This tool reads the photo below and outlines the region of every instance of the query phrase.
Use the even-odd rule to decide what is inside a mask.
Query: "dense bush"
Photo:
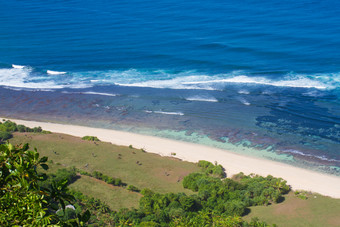
[[[94,141],[100,141],[97,137],[93,136],[85,136],[81,138],[83,139],[81,140]]]
[[[251,175],[247,176],[243,175],[239,175],[239,181],[235,181],[230,179],[225,179],[221,180],[208,175],[204,173],[192,173],[184,178],[183,183],[184,188],[187,188],[198,192],[198,194],[202,200],[206,201],[206,205],[212,208],[214,206],[221,211],[226,211],[225,205],[221,204],[226,201],[235,200],[242,202],[244,207],[255,205],[267,205],[274,202],[274,203],[278,202],[282,195],[289,191],[289,187],[283,179],[270,176],[264,177],[256,175]]]
[[[219,226],[224,227],[228,226],[232,227],[243,226],[252,226],[263,227],[268,225],[255,219],[248,223],[242,220],[240,216],[241,211],[239,211],[240,205],[235,202],[231,202],[227,205],[230,209],[229,213],[224,213],[204,207],[200,198],[195,195],[188,196],[183,193],[170,193],[164,194],[156,193],[148,189],[144,189],[140,192],[144,195],[140,200],[140,205],[139,209],[134,209],[130,210],[125,208],[114,214],[113,218],[113,222],[116,225],[123,223],[127,226],[129,225],[134,226],[143,226],[147,225],[152,226]]]
[[[218,165],[215,161],[215,165],[210,162],[204,160],[200,160],[198,163],[198,166],[202,168],[203,172],[213,175],[213,176],[222,178],[226,177],[226,175],[224,169],[221,165]]]
[[[137,188],[137,187],[132,185],[128,185],[127,190],[137,192],[141,191]]]
[[[41,187],[48,188],[51,186],[53,181],[57,181],[56,182],[67,180],[67,184],[70,184],[75,181],[77,177],[77,173],[75,168],[67,168],[69,169],[64,168],[62,169],[58,169],[55,173],[47,175],[45,181],[39,182],[39,184]]]
[[[12,138],[12,134],[9,132],[4,131],[0,131],[0,142],[6,141],[7,140],[11,138]]]
[[[15,123],[11,121],[7,120],[8,121],[3,120],[3,122],[0,122],[0,142],[2,142],[11,138],[12,137],[12,133],[17,131],[22,132],[28,132],[41,133],[48,134],[52,132],[42,130],[42,128],[40,127],[30,128],[23,125],[18,125]]]

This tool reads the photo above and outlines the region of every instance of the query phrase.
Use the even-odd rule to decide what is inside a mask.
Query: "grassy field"
[[[112,210],[118,210],[121,208],[138,208],[139,200],[142,195],[139,193],[129,191],[122,187],[118,187],[110,185],[104,182],[91,177],[85,176],[80,176],[82,177],[69,186],[71,188],[80,191],[85,194],[93,197],[99,199],[109,205]]]
[[[112,177],[121,178],[124,183],[131,184],[141,189],[146,188],[151,188],[158,192],[185,192],[190,193],[191,191],[183,189],[181,179],[189,173],[200,170],[195,163],[181,161],[174,158],[165,158],[155,154],[146,153],[140,150],[127,147],[113,145],[109,143],[85,141],[80,138],[59,134],[28,134],[16,133],[11,141],[14,144],[29,143],[31,148],[37,148],[41,156],[47,156],[52,160],[54,164],[58,163],[63,167],[69,167],[74,166],[87,172],[98,171],[104,174]]]
[[[182,161],[175,158],[168,158],[157,155],[144,152],[140,150],[127,147],[113,145],[109,143],[85,141],[79,138],[62,134],[55,134],[15,133],[10,142],[14,144],[18,144],[29,143],[31,148],[37,148],[41,156],[48,156],[53,163],[49,163],[52,172],[59,168],[75,166],[88,172],[97,171],[112,177],[121,178],[124,183],[130,184],[136,186],[141,189],[148,188],[161,193],[172,192],[184,192],[191,195],[193,192],[182,188],[182,181],[183,177],[190,173],[200,171],[196,164]],[[309,195],[309,199],[305,200],[296,197],[292,192],[285,196],[284,202],[267,206],[251,207],[250,213],[243,217],[245,220],[249,220],[253,217],[257,217],[261,220],[266,221],[269,225],[274,223],[280,226],[340,226],[340,200],[318,195]],[[76,189],[87,195],[100,199],[110,206],[114,211],[124,207],[129,208],[138,206],[138,201],[141,196],[139,193],[131,192],[122,187],[116,187],[88,176],[82,176],[69,187]]]
[[[193,192],[182,187],[182,178],[192,172],[200,170],[195,163],[181,161],[175,158],[167,158],[154,154],[147,153],[137,149],[126,147],[113,145],[109,143],[85,141],[80,138],[62,134],[55,134],[15,133],[10,142],[14,144],[20,144],[29,143],[31,149],[37,148],[41,156],[47,156],[49,159],[50,172],[54,172],[59,168],[65,168],[74,166],[87,172],[98,171],[109,176],[122,179],[124,183],[138,187],[139,189],[148,188],[161,193],[172,192],[184,192],[191,195]],[[131,192],[121,187],[114,187],[103,182],[87,176],[83,176],[69,187],[77,189],[87,195],[100,199],[110,206],[114,210],[125,207],[129,208],[138,206],[138,202],[141,195],[138,193]]]
[[[331,226],[340,226],[340,199],[334,199],[316,194],[310,194],[306,200],[296,197],[292,191],[289,194],[285,196],[285,201],[281,203],[268,206],[263,206],[251,207],[251,211],[248,215],[244,217],[245,220],[249,220],[253,217],[258,217],[269,224],[275,223],[279,226],[293,226],[310,227],[314,226],[317,227],[324,226],[322,227]]]

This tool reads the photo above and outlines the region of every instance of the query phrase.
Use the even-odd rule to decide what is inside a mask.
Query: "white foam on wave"
[[[240,94],[246,94],[246,95],[250,94],[250,92],[246,90],[241,90],[237,92]]]
[[[315,88],[320,90],[327,89],[333,89],[339,87],[340,83],[340,73],[307,75],[299,75],[291,73],[280,79],[275,80],[259,76],[255,77],[245,75],[245,72],[236,71],[226,74],[206,75],[192,71],[186,71],[178,73],[174,73],[161,70],[156,70],[142,71],[133,69],[122,71],[117,70],[101,71],[71,72],[62,72],[49,70],[45,71],[50,75],[57,75],[68,74],[64,77],[47,77],[40,72],[34,72],[30,77],[26,76],[30,73],[31,68],[26,66],[13,65],[12,69],[0,69],[2,74],[9,70],[2,78],[7,78],[7,82],[0,80],[0,85],[17,86],[29,88],[78,88],[92,87],[96,85],[113,85],[135,87],[145,87],[167,89],[190,89],[213,90],[224,90],[228,84],[264,85],[269,86],[307,88]],[[243,88],[238,93],[245,94],[249,94],[248,90]],[[21,74],[18,78],[9,76],[15,74]],[[36,74],[44,75],[40,78],[37,77]],[[207,100],[199,100],[202,101],[209,101]]]
[[[246,100],[247,99],[242,98],[240,98],[239,101],[243,104],[248,106],[252,104],[250,103]]]
[[[46,70],[47,74],[54,75],[60,75],[65,74],[68,72],[57,71],[47,70],[47,72]]]
[[[186,85],[212,84],[221,83],[230,83],[251,84],[255,84],[272,86],[281,87],[286,87],[307,88],[315,88],[320,89],[335,88],[332,86],[330,87],[326,84],[322,82],[314,80],[308,78],[300,77],[293,79],[287,79],[276,81],[270,80],[266,78],[262,77],[250,77],[242,75],[241,76],[237,76],[229,78],[223,79],[219,79],[204,81],[197,81],[185,82]]]
[[[218,100],[217,99],[213,97],[209,97],[196,95],[197,96],[193,96],[186,98],[185,99],[189,101],[194,101],[209,102],[218,102]]]
[[[308,157],[316,158],[320,160],[327,161],[336,162],[340,162],[340,160],[332,159],[328,159],[327,157],[319,155],[315,155],[304,153],[300,151],[291,149],[286,149],[288,150],[283,150],[280,152],[286,153],[295,154]]]
[[[129,83],[115,83],[115,84],[120,86],[139,87],[149,87],[153,88],[170,89],[192,89],[213,90],[217,90],[216,88],[209,86],[199,84],[195,84],[187,85],[188,81],[203,80],[209,78],[208,76],[189,76],[185,77],[177,77],[172,79],[164,80],[152,80],[141,82],[133,83],[127,84]]]
[[[81,92],[81,94],[95,95],[110,96],[115,97],[113,96],[118,96],[118,94],[105,93],[99,92],[95,92],[90,91],[86,92]]]
[[[308,92],[303,93],[304,96],[315,97],[320,97],[324,96],[324,94],[317,90],[313,90]]]
[[[177,77],[171,79],[163,78],[159,80],[137,81],[133,80],[127,83],[121,82],[115,82],[115,84],[120,86],[143,87],[159,88],[178,89],[192,89],[215,90],[223,90],[227,84],[238,84],[261,85],[280,87],[307,88],[314,88],[322,90],[327,89],[333,89],[340,86],[340,73],[331,74],[331,75],[326,74],[314,75],[295,75],[289,74],[279,80],[274,80],[263,77],[253,77],[239,74],[234,72],[229,74],[220,74],[212,76],[202,75],[186,75],[183,73]],[[243,89],[238,92],[242,94],[249,94],[249,91]],[[169,75],[170,78],[177,75]]]
[[[26,66],[20,65],[18,65],[12,64],[12,67],[18,69],[22,69]]]
[[[15,88],[19,88],[40,89],[44,89],[42,88],[51,89],[62,88],[61,86],[57,86],[54,82],[47,81],[38,83],[30,81],[31,77],[30,78],[30,74],[32,70],[30,67],[26,67],[22,68],[6,68],[0,69],[0,85]]]
[[[94,92],[90,91],[86,92],[75,92],[63,91],[60,93],[69,94],[78,94],[83,95],[81,94],[90,95],[98,95],[105,96],[109,96],[114,97],[119,95],[117,94],[106,93],[98,92]]]
[[[182,116],[185,114],[181,112],[172,112],[158,111],[152,111],[146,110],[143,112],[150,113],[162,114],[169,115],[177,115]]]

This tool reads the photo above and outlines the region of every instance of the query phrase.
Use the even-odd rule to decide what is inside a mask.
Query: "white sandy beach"
[[[88,135],[97,136],[101,141],[110,142],[114,144],[127,146],[132,145],[136,148],[144,148],[147,152],[156,153],[165,156],[171,156],[171,153],[176,153],[176,157],[186,161],[195,162],[202,160],[206,160],[212,162],[216,161],[225,168],[228,176],[241,172],[248,174],[253,173],[265,176],[269,174],[287,180],[288,184],[295,190],[300,189],[315,192],[336,198],[340,198],[340,177],[319,173],[277,162],[245,156],[234,153],[228,151],[206,146],[167,139],[113,130],[86,127],[73,125],[69,125],[41,122],[10,119],[18,124],[22,124],[29,127],[35,127],[40,126],[45,130],[53,132],[62,133],[80,137]]]

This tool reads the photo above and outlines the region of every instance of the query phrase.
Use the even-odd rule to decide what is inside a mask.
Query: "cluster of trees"
[[[219,169],[217,164],[214,165],[206,161],[200,161],[199,165],[202,167],[202,172],[190,174],[183,179],[183,186],[197,193],[192,195],[187,195],[184,193],[172,193],[162,194],[154,192],[149,189],[144,189],[140,192],[143,196],[140,200],[139,209],[122,209],[114,215],[113,222],[117,224],[122,223],[141,226],[267,226],[267,224],[256,219],[248,223],[242,220],[241,216],[245,214],[249,206],[264,205],[279,202],[282,195],[288,192],[290,189],[286,182],[280,178],[275,178],[271,176],[263,177],[256,175],[250,175],[246,176],[242,172],[233,179],[222,178],[226,175],[220,174],[215,174],[219,171],[214,171],[215,167]]]
[[[15,123],[11,121],[7,120],[3,120],[3,122],[0,122],[0,143],[9,139],[12,138],[12,133],[15,132],[25,132],[44,133],[51,133],[48,131],[43,130],[41,129],[43,128],[39,127],[30,128],[23,125],[18,125]]]
[[[126,186],[126,184],[122,182],[123,181],[119,178],[116,178],[105,175],[103,173],[96,171],[92,171],[94,172],[90,173],[86,171],[78,169],[75,170],[79,173],[79,174],[88,176],[93,177],[99,180],[101,180],[109,184],[116,186]]]
[[[192,173],[184,178],[183,183],[184,188],[187,188],[197,192],[201,202],[201,205],[205,208],[216,211],[220,213],[225,213],[231,215],[241,215],[245,213],[248,206],[265,205],[279,202],[283,194],[286,194],[290,189],[286,182],[280,178],[275,178],[271,176],[264,177],[256,175],[251,175],[247,176],[242,173],[237,175],[237,181],[232,179],[221,179],[200,173]]]
[[[58,182],[67,180],[67,184],[70,184],[74,182],[77,178],[77,169],[73,167],[71,168],[66,168],[58,169],[55,173],[47,174],[44,180],[39,182],[40,187],[45,188],[49,188],[53,183],[54,182]]]
[[[93,136],[85,136],[81,138],[83,139],[81,140],[94,141],[100,141],[97,137]]]
[[[140,200],[140,205],[139,209],[122,209],[118,212],[115,212],[112,218],[111,222],[118,226],[124,225],[139,226],[231,226],[235,227],[242,226],[268,226],[267,224],[256,219],[255,219],[250,222],[243,221],[241,217],[235,212],[231,214],[224,213],[204,207],[199,196],[195,195],[189,196],[183,193],[172,193],[162,194],[154,192],[148,189],[144,189],[140,192],[144,195]]]

